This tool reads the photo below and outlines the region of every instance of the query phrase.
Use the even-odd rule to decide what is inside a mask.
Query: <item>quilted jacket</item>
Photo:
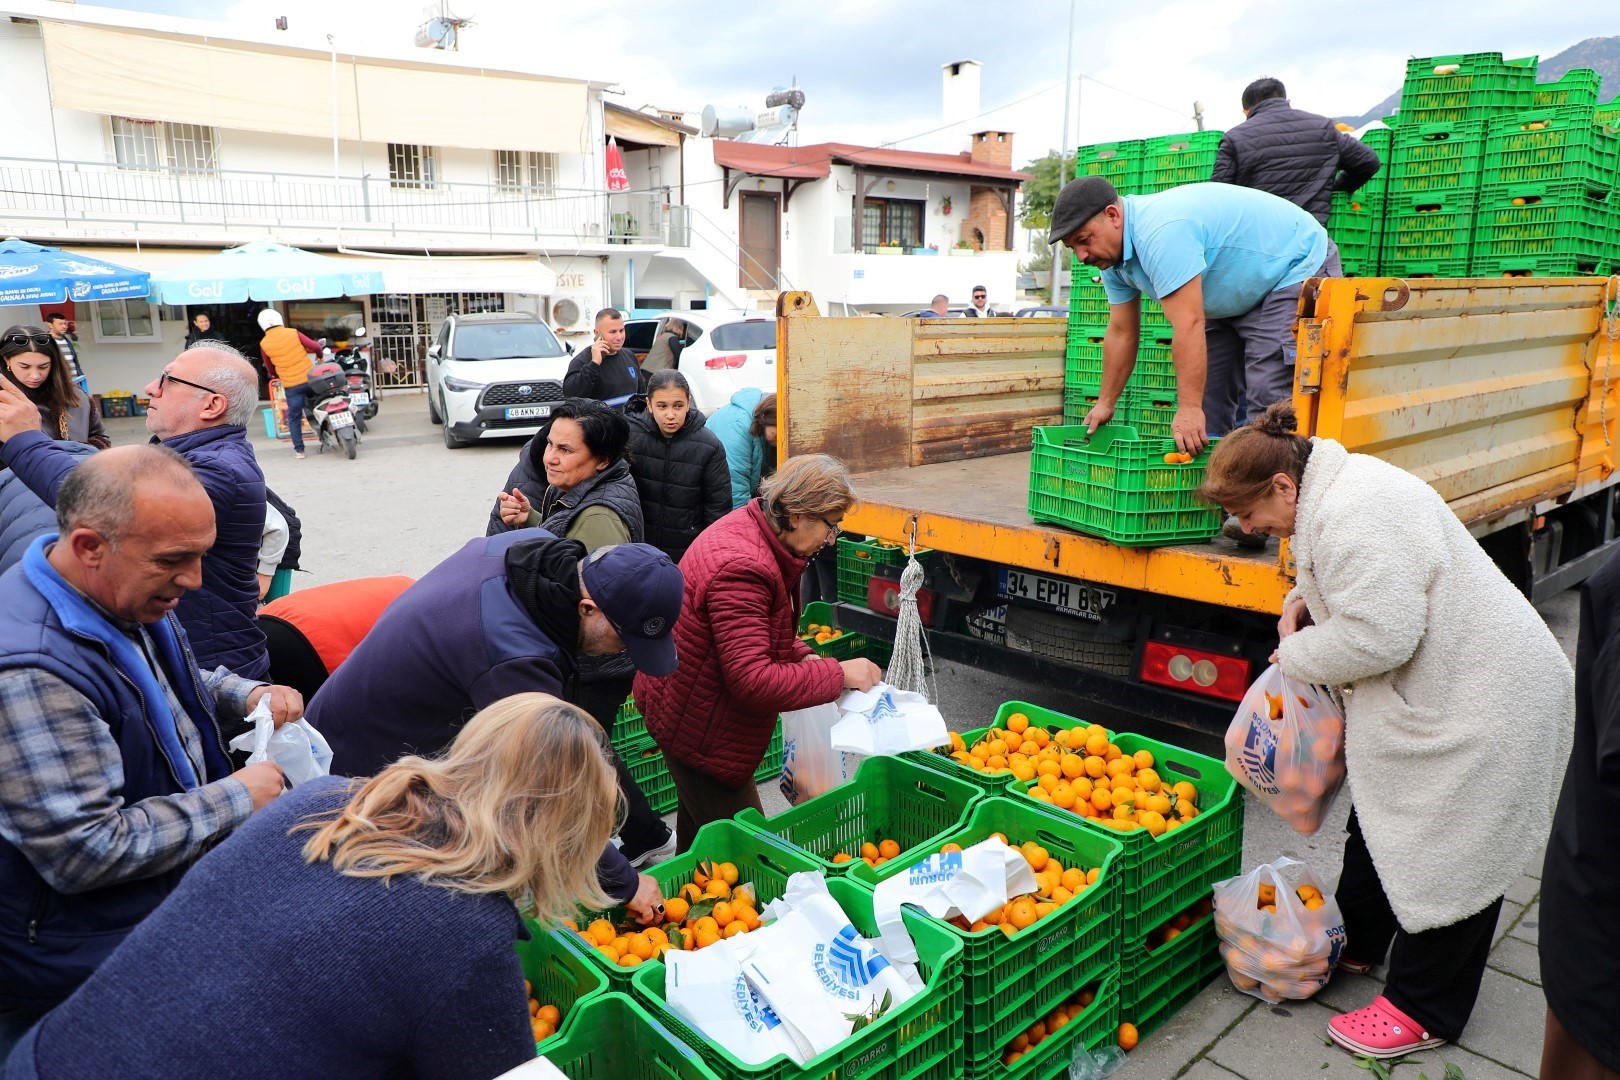
[[[1325,225],[1329,215],[1331,196],[1336,191],[1354,192],[1375,175],[1381,164],[1376,152],[1349,134],[1338,131],[1333,122],[1327,118],[1292,108],[1286,99],[1271,99],[1255,104],[1247,120],[1226,132],[1219,145],[1217,162],[1210,180],[1259,189],[1286,199],[1308,211]]]
[[[630,427],[631,472],[640,496],[647,542],[664,551],[677,564],[700,532],[732,511],[731,478],[725,449],[718,438],[706,429],[704,415],[696,409],[689,410],[684,426],[672,436],[665,436],[643,400],[634,398],[626,410]]]
[[[685,582],[683,605],[674,633],[681,664],[668,678],[637,675],[633,692],[649,733],[668,756],[727,785],[738,786],[750,780],[761,763],[780,713],[834,701],[843,690],[843,671],[838,661],[818,657],[796,637],[799,613],[798,585],[806,560],[791,553],[774,534],[757,499],[705,529],[680,563]]]

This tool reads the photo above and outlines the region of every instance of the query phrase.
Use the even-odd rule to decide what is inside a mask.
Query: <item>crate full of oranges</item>
[[[998,1063],[1008,1044],[1031,1023],[1031,1014],[1054,1009],[1118,963],[1121,889],[1118,872],[1121,850],[1117,841],[1085,829],[1050,810],[1004,796],[992,796],[974,804],[962,826],[948,834],[940,851],[965,848],[995,837],[1022,853],[1036,881],[1035,893],[1010,898],[1006,904],[971,922],[959,917],[948,922],[964,943],[966,1053],[969,1072]],[[916,860],[907,858],[876,866],[856,865],[850,876],[871,885],[907,872]]]
[[[582,949],[564,935],[549,933],[531,919],[527,924],[530,934],[528,939],[516,943],[515,948],[523,975],[532,1032],[538,1044],[563,1031],[578,1008],[608,991],[608,980],[584,955]]]
[[[774,837],[758,834],[730,821],[715,821],[701,828],[690,851],[649,869],[665,898],[664,919],[649,926],[640,925],[625,908],[583,916],[569,925],[598,969],[604,972],[615,989],[624,987],[640,965],[660,963],[662,955],[672,949],[694,950],[760,927],[760,908],[781,896],[792,873],[817,869],[811,860]]]

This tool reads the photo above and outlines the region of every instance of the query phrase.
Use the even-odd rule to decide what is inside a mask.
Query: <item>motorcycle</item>
[[[348,459],[355,460],[360,439],[357,423],[358,412],[351,406],[348,378],[342,366],[332,360],[331,350],[323,348],[323,362],[311,369],[308,382],[310,401],[308,408],[320,441],[318,452],[324,453],[327,449],[341,445]]]
[[[380,403],[375,390],[371,356],[371,343],[367,341],[365,327],[356,327],[345,347],[334,352],[333,359],[344,371],[347,381],[349,402],[360,433],[367,430],[367,421],[374,418],[379,411]]]

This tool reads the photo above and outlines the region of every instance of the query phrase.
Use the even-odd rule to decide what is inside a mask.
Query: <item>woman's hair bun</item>
[[[1268,406],[1264,413],[1252,422],[1252,426],[1265,434],[1276,437],[1292,436],[1298,429],[1298,420],[1291,401],[1283,400]]]

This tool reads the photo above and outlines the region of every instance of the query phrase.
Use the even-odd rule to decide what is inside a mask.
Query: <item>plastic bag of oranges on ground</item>
[[[1250,686],[1225,735],[1225,765],[1230,773],[1303,836],[1316,833],[1344,780],[1343,715],[1326,690],[1290,679],[1273,664]]]
[[[1328,982],[1347,941],[1340,907],[1307,865],[1282,856],[1239,877],[1217,883],[1214,887],[1215,925],[1231,983],[1241,991],[1271,1003],[1310,998]]]

